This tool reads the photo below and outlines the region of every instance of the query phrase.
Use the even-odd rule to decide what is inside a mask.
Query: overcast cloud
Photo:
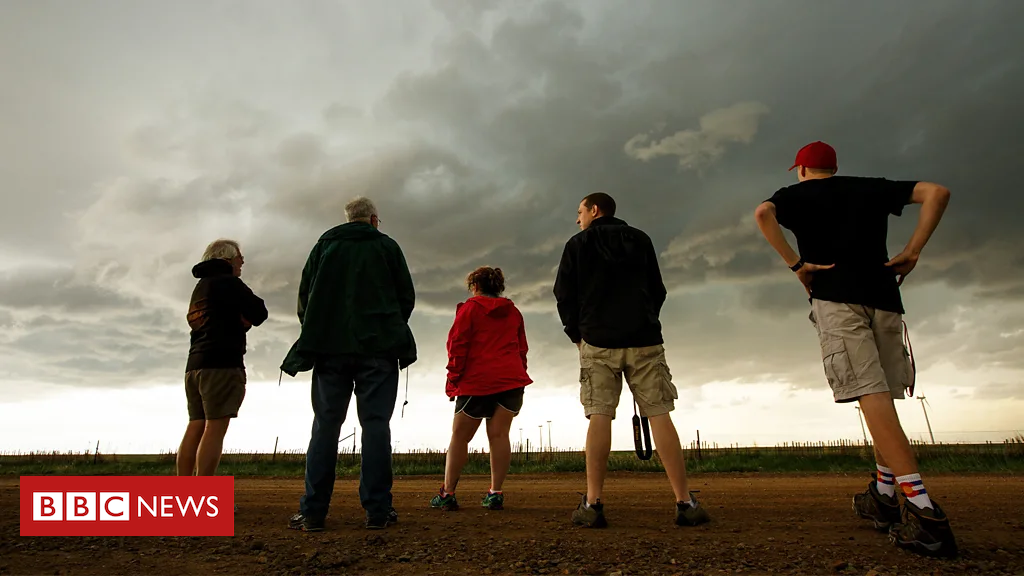
[[[575,231],[576,205],[585,194],[606,190],[618,200],[620,217],[653,236],[671,294],[662,316],[674,374],[683,388],[715,381],[779,381],[797,388],[821,388],[822,378],[804,292],[758,232],[751,215],[757,204],[796,179],[787,170],[798,147],[821,138],[837,147],[841,173],[939,181],[954,192],[946,216],[904,288],[909,322],[919,358],[1024,371],[1024,229],[1019,222],[1024,203],[1015,179],[1024,124],[1024,38],[1018,33],[1024,5],[1012,0],[827,3],[651,1],[637,4],[606,1],[464,2],[449,0],[366,3],[70,3],[6,2],[0,28],[0,66],[9,87],[0,94],[0,173],[5,203],[0,215],[0,363],[6,382],[125,387],[155,382],[179,383],[189,340],[184,313],[194,281],[190,272],[208,241],[236,237],[247,257],[243,278],[271,307],[270,321],[250,334],[250,379],[277,379],[279,363],[297,333],[295,298],[301,267],[320,233],[344,220],[343,205],[355,195],[370,195],[381,209],[382,230],[400,242],[412,270],[419,298],[413,319],[424,373],[444,370],[444,339],[467,272],[480,265],[501,266],[508,276],[508,293],[527,313],[533,377],[554,386],[575,386],[575,352],[560,330],[551,289],[562,245]],[[891,220],[890,251],[898,252],[916,224],[917,207]],[[987,398],[1021,398],[1024,385],[1012,377],[984,389]]]

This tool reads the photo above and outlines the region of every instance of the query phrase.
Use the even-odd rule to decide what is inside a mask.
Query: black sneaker
[[[324,530],[324,522],[323,518],[318,520],[307,517],[300,513],[297,513],[290,518],[289,523],[289,528],[309,532],[319,532]]]
[[[393,507],[389,509],[388,517],[388,521],[393,524],[398,522],[399,518],[397,511]]]
[[[901,516],[899,502],[896,496],[883,495],[877,491],[876,480],[871,480],[865,492],[855,495],[852,500],[853,510],[860,517],[872,521],[875,529],[885,532],[892,526],[901,522]]]
[[[587,505],[587,499],[586,495],[582,495],[582,499],[579,505],[572,513],[572,521],[575,525],[594,528],[604,528],[608,526],[603,512],[603,504],[599,501],[593,504]]]
[[[687,502],[676,502],[676,515],[675,524],[679,526],[697,526],[711,521],[709,513],[701,505],[691,491],[690,496],[694,503],[692,506]]]
[[[385,529],[394,522],[391,519],[391,514],[381,517],[367,517],[365,524],[366,529],[374,530]]]
[[[905,499],[902,524],[896,524],[890,529],[889,536],[890,541],[899,547],[927,556],[952,558],[958,556],[958,547],[947,517],[936,501],[932,500],[933,508],[919,508],[910,501]]]

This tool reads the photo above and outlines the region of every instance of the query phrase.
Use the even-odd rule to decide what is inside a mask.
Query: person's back
[[[481,424],[485,420],[491,461],[491,486],[480,504],[490,510],[501,510],[504,506],[503,486],[511,461],[510,428],[513,420],[523,407],[525,387],[533,383],[526,372],[528,346],[523,316],[512,301],[501,296],[505,289],[505,278],[501,269],[483,266],[470,273],[466,279],[466,287],[473,296],[457,306],[455,318],[449,333],[447,344],[448,359],[445,393],[454,404],[452,434],[446,455],[444,482],[429,502],[432,508],[450,511],[459,510],[459,504],[455,493],[462,470],[468,459],[468,446]]]
[[[305,493],[300,500],[299,512],[290,518],[289,528],[312,531],[323,530],[334,488],[338,440],[354,393],[357,404],[357,414],[361,427],[360,501],[366,513],[366,528],[381,529],[398,520],[392,504],[391,434],[390,423],[397,398],[399,370],[416,361],[415,341],[408,324],[415,302],[414,285],[399,244],[377,230],[380,222],[375,204],[365,198],[356,198],[345,207],[347,222],[324,233],[309,254],[299,283],[297,313],[301,326],[300,335],[282,363],[281,370],[293,376],[300,371],[312,370],[311,396],[314,420],[306,456]]]
[[[216,258],[198,263],[192,269],[192,274],[198,281],[192,293],[186,318],[190,329],[190,344],[186,371],[208,368],[244,368],[243,358],[246,351],[246,328],[239,319],[244,317],[254,325],[259,325],[268,317],[268,312],[262,300],[255,296],[242,280],[234,275],[231,263],[224,259]]]
[[[831,146],[818,140],[800,149],[790,170],[797,169],[798,184],[784,187],[757,207],[754,217],[763,235],[802,284],[809,297],[809,319],[818,336],[823,371],[836,403],[858,403],[872,437],[877,469],[875,481],[853,499],[854,512],[878,529],[889,532],[890,542],[926,555],[958,555],[957,545],[945,513],[925,489],[913,451],[899,420],[894,401],[906,398],[905,390],[913,391],[916,369],[903,340],[905,327],[899,287],[916,266],[919,256],[942,216],[949,199],[949,190],[935,183],[838,176],[837,154]],[[886,247],[888,215],[902,215],[905,205],[922,205],[917,228],[901,253],[889,259]],[[789,228],[798,239],[798,250],[793,250],[781,229]],[[897,486],[902,490],[904,507],[901,515]]]
[[[364,221],[351,221],[333,228],[322,235],[308,257],[300,282],[297,313],[302,327],[301,334],[281,369],[291,375],[308,368],[316,356],[330,356],[399,358],[404,369],[416,359],[415,343],[408,325],[415,303],[415,292],[402,251],[395,241]]]
[[[448,346],[451,358],[448,365],[449,376],[448,395],[452,397],[462,394],[486,395],[524,386],[532,382],[526,372],[526,344],[523,318],[521,312],[509,298],[480,295],[472,297],[457,307],[456,320],[450,331]]]
[[[198,280],[192,292],[186,316],[190,332],[190,346],[185,368],[185,386],[186,406],[189,420],[176,457],[176,474],[181,475],[213,475],[218,467],[224,438],[231,419],[237,417],[246,393],[246,373],[243,359],[246,351],[246,330],[260,325],[268,318],[268,311],[263,301],[240,278],[244,259],[237,241],[220,239],[208,244],[201,261],[192,268],[192,274]]]
[[[572,515],[573,524],[598,528],[607,526],[601,499],[611,444],[611,424],[616,415],[624,376],[641,418],[648,418],[660,458],[676,497],[676,525],[693,526],[710,521],[710,516],[689,491],[678,434],[670,417],[678,397],[665,354],[659,314],[667,293],[661,276],[653,243],[646,234],[615,217],[616,202],[606,193],[595,193],[583,198],[577,210],[577,223],[582,231],[566,242],[558,269],[553,292],[565,333],[578,346],[580,362],[580,400],[589,421],[586,448],[587,472],[587,492]]]
[[[577,285],[576,290],[578,301],[574,308],[579,314],[576,322],[580,337],[589,344],[604,348],[622,348],[652,346],[664,343],[659,316],[666,294],[652,241],[646,233],[613,216],[602,216],[591,221],[588,227],[569,239],[565,252],[571,261],[564,273],[574,275]],[[556,292],[565,284],[557,284]]]
[[[806,261],[828,263],[835,266],[815,273],[812,286],[814,297],[822,300],[870,306],[891,312],[904,312],[896,276],[892,268],[885,266],[889,259],[887,244],[889,215],[901,216],[916,183],[882,178],[833,175],[826,178],[807,179],[779,190],[773,197],[779,224],[791,230],[797,240],[800,253]]]

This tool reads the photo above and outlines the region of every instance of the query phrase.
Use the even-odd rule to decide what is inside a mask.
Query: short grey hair
[[[357,197],[349,202],[345,207],[346,218],[349,222],[356,221],[369,221],[372,216],[379,216],[375,204],[367,198],[363,197]]]
[[[211,242],[206,248],[203,254],[202,260],[207,261],[217,259],[222,259],[229,260],[240,255],[241,250],[237,241],[222,238]]]

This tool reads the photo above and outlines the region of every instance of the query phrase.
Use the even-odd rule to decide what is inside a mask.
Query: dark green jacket
[[[284,359],[281,370],[291,376],[311,369],[317,355],[333,355],[397,359],[403,369],[416,361],[416,344],[408,324],[415,302],[415,289],[402,251],[395,241],[366,223],[350,222],[336,227],[324,233],[311,251],[303,270],[299,287],[297,312],[301,327],[300,336]]]

